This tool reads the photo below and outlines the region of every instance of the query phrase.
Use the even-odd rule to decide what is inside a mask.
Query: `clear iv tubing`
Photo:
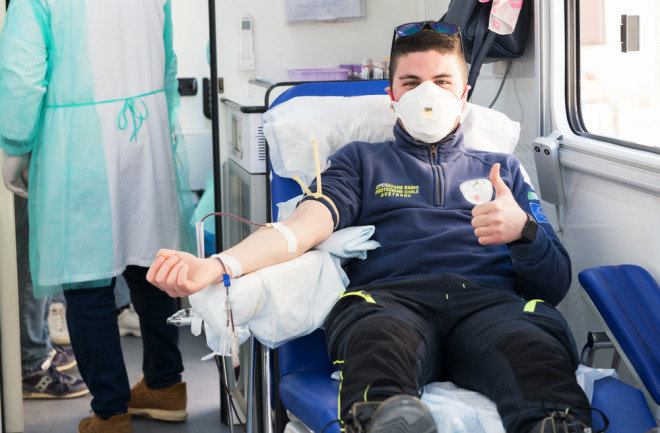
[[[227,311],[227,326],[231,326],[231,331],[236,339],[236,334],[231,306],[229,302],[229,279],[226,272],[226,268],[221,258],[217,257],[223,268],[223,282],[225,286],[227,303],[226,305]],[[214,212],[206,215],[199,221],[202,223],[210,216],[223,216],[230,217],[247,224],[262,227],[266,227],[266,224],[255,223],[232,214],[221,212]],[[221,381],[229,400],[231,406],[237,419],[239,419],[239,417],[230,392],[227,385],[219,363],[219,357],[216,355],[215,360],[222,379]],[[234,369],[234,373],[237,381],[238,366],[237,347],[232,346],[231,352],[232,354],[232,362]],[[239,422],[244,431],[247,431],[243,422]],[[228,278],[225,280],[224,276]]]
[[[232,214],[221,212],[213,212],[204,216],[200,221],[201,222],[202,222],[206,219],[211,216],[225,216],[233,218],[242,222],[256,226],[262,227],[266,227],[266,224],[261,224],[250,221],[237,216]]]
[[[225,304],[227,317],[227,321],[226,326],[231,328],[232,334],[234,335],[232,343],[231,353],[232,361],[237,376],[236,370],[239,364],[237,350],[237,338],[233,316],[233,312],[229,298],[229,293],[230,279],[227,273],[225,264],[220,257],[216,257],[220,262],[223,269],[223,279],[226,295],[226,300]],[[265,227],[267,225],[255,223],[232,214],[221,212],[215,212],[205,215],[199,222],[203,224],[205,219],[211,216],[225,216],[230,217],[245,223],[261,227]]]

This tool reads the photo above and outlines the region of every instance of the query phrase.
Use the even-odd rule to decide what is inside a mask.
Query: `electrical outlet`
[[[179,84],[178,88],[180,96],[193,96],[197,94],[197,82],[196,78],[178,78],[178,84]]]

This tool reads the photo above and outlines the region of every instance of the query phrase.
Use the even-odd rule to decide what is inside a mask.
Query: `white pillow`
[[[318,145],[320,164],[324,164],[328,157],[345,144],[355,141],[378,142],[393,140],[393,127],[396,119],[390,106],[390,99],[388,95],[367,95],[350,97],[322,96],[302,96],[291,99],[268,110],[264,115],[264,133],[270,147],[270,157],[274,171],[280,176],[290,178],[297,173],[305,184],[309,184],[314,179],[315,169],[312,142],[316,141]],[[467,146],[474,149],[504,153],[512,153],[518,141],[520,130],[520,124],[511,120],[505,115],[494,110],[468,103],[463,113],[462,122]]]

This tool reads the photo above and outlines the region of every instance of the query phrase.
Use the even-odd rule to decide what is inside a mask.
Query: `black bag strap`
[[[476,82],[480,72],[480,69],[484,61],[497,34],[488,29],[490,13],[490,7],[482,7],[479,14],[477,26],[475,34],[472,52],[472,60],[468,76],[468,83],[471,87],[468,93],[468,101],[476,85]]]
[[[486,4],[482,4],[479,10],[479,14],[476,21],[476,26],[473,47],[473,60],[475,56],[475,52],[477,55],[481,49],[482,44],[484,43],[489,30],[488,25],[489,27],[490,12],[492,7],[490,3]]]

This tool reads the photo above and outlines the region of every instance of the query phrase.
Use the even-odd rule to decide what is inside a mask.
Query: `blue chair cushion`
[[[650,394],[656,402],[660,405],[660,313],[660,289],[652,277],[644,268],[634,265],[594,267],[583,271],[579,274],[579,280],[626,356],[629,360]]]
[[[605,377],[594,382],[594,390],[592,402],[592,406],[604,412],[610,423],[607,433],[643,433],[657,426],[652,414],[641,391],[622,382],[612,377]],[[604,425],[601,415],[593,412],[593,427],[595,432],[603,429]]]
[[[327,425],[338,418],[338,403],[339,381],[331,379],[331,372],[304,372],[287,374],[280,378],[279,389],[280,398],[284,406],[309,428],[316,432],[322,432]],[[326,433],[340,433],[340,427],[337,422],[327,427]]]
[[[278,348],[279,376],[283,377],[288,374],[292,373],[309,372],[327,372],[328,379],[335,369],[328,355],[325,340],[325,334],[322,329],[318,329],[311,333],[288,342]]]

